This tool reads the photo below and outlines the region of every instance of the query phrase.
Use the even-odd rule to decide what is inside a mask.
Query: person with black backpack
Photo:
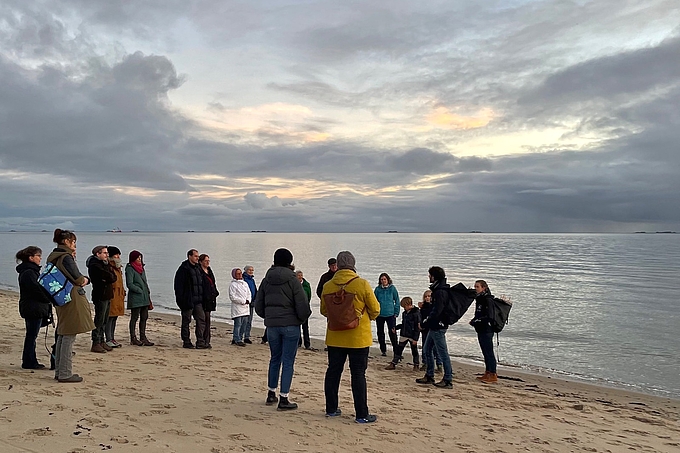
[[[484,383],[494,383],[498,381],[497,372],[497,365],[493,345],[493,337],[495,332],[492,326],[492,316],[490,311],[492,306],[494,297],[491,293],[486,281],[482,280],[478,280],[474,283],[476,306],[474,316],[470,323],[476,330],[480,347],[484,358],[485,366],[485,372],[483,376],[477,377],[477,379]]]

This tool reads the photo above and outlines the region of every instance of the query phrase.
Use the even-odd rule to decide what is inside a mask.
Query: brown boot
[[[131,335],[130,342],[131,345],[141,346],[144,344],[139,340],[137,339],[136,335]]]
[[[113,348],[109,346],[105,343],[100,343],[101,347],[107,351],[108,352],[113,350]]]
[[[383,369],[388,370],[395,370],[396,366],[395,363],[391,362]]]
[[[103,348],[101,344],[97,343],[98,344],[93,344],[91,348],[91,352],[98,353],[106,353],[107,351]]]
[[[481,376],[477,376],[476,379],[482,381],[486,378],[489,373],[487,372],[489,371],[485,371],[483,375]]]
[[[140,336],[141,344],[143,346],[154,346],[154,343],[149,341],[146,337],[147,336]]]
[[[496,383],[498,380],[497,374],[495,373],[488,373],[481,381],[484,383]]]

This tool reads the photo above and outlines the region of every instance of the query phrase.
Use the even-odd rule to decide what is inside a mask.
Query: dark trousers
[[[181,338],[184,343],[191,343],[190,332],[190,324],[193,315],[195,322],[195,328],[196,344],[204,344],[205,318],[205,313],[201,304],[196,304],[192,309],[182,310]]]
[[[393,350],[395,349],[398,343],[397,335],[393,330],[396,326],[396,319],[394,316],[390,316],[384,317],[380,316],[376,318],[377,334],[381,352],[385,354],[386,350],[385,334],[384,329],[386,323],[389,337]]]
[[[23,349],[22,358],[22,367],[28,368],[35,367],[38,363],[36,352],[36,341],[42,325],[42,319],[38,318],[27,318],[25,320],[26,332]]]
[[[105,329],[105,334],[107,342],[108,341],[113,341],[115,338],[115,332],[118,315],[113,317],[109,316]]]
[[[136,328],[137,320],[139,320],[139,326],[140,338],[146,338],[145,332],[146,330],[146,324],[148,317],[148,305],[143,307],[139,307],[131,309],[131,318],[129,324],[129,330],[131,338],[136,336]]]
[[[100,301],[93,301],[95,312],[94,323],[96,328],[91,332],[92,343],[95,344],[105,343],[105,328],[108,321],[110,304],[110,300],[102,300]]]
[[[311,343],[310,339],[309,328],[308,320],[307,320],[301,325],[302,331],[302,336],[299,342],[298,346],[301,346],[304,340],[304,347],[308,349],[309,348],[311,347]]]
[[[394,350],[394,357],[391,363],[397,364],[401,360],[403,351],[408,343],[410,345],[413,358],[413,364],[418,366],[420,361],[419,358],[419,354],[417,344],[417,342],[413,343],[412,344],[410,340],[406,340],[408,341],[398,343],[397,347]]]
[[[485,371],[492,373],[497,373],[497,365],[495,356],[493,348],[493,340],[494,332],[490,330],[485,332],[478,332],[478,339],[481,350],[484,358],[485,364]]]
[[[433,352],[435,360],[437,366],[441,366],[442,365],[442,361],[438,354],[436,349],[434,349]],[[429,334],[429,330],[423,330],[422,333],[422,346],[424,350],[424,345],[428,335]]]
[[[205,323],[203,339],[206,345],[210,345],[211,337],[211,311],[204,311],[205,319]]]
[[[325,376],[324,388],[326,403],[326,413],[334,413],[338,408],[338,393],[342,375],[347,357],[349,357],[349,365],[351,376],[351,387],[353,396],[356,418],[366,418],[369,414],[369,410],[367,404],[367,389],[365,373],[368,362],[369,348],[345,348],[328,346],[328,367]]]

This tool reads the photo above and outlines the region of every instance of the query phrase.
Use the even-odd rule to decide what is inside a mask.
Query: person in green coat
[[[317,351],[316,348],[311,347],[311,343],[310,339],[308,319],[306,319],[304,323],[301,325],[303,334],[299,341],[298,347],[302,346],[304,340],[304,346],[306,350]],[[304,277],[303,271],[297,269],[296,275],[302,286],[308,302],[311,302],[311,286],[307,280]]]
[[[146,324],[148,317],[148,311],[152,308],[152,304],[144,267],[143,256],[138,250],[132,250],[129,255],[129,261],[125,268],[126,284],[128,291],[128,295],[127,308],[131,310],[131,317],[129,325],[130,337],[130,341],[132,345],[143,346],[154,346],[153,342],[149,341],[146,335]],[[138,319],[139,320],[139,340],[136,335],[136,327]]]

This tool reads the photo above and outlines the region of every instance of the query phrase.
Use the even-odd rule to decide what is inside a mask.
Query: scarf
[[[113,267],[120,269],[122,268],[122,262],[120,258],[111,258],[110,256],[109,261],[111,263],[113,263]]]
[[[141,274],[144,272],[144,268],[142,264],[136,261],[132,263],[129,264],[133,267],[134,270],[140,274]]]

